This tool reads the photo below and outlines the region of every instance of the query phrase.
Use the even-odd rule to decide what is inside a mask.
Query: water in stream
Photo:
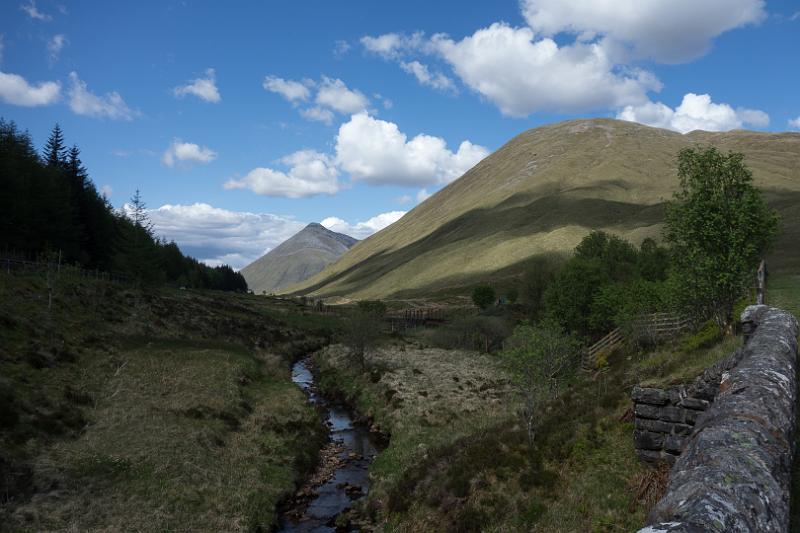
[[[342,445],[338,454],[343,461],[336,469],[330,479],[314,489],[315,494],[299,521],[285,517],[281,521],[281,531],[289,533],[300,532],[331,532],[336,530],[332,525],[337,515],[351,507],[354,500],[344,489],[348,488],[353,496],[366,494],[368,489],[368,467],[377,453],[377,448],[367,427],[354,422],[351,416],[345,408],[330,402],[315,391],[314,377],[309,368],[309,360],[300,360],[292,367],[292,379],[307,395],[310,402],[323,410],[330,432],[331,440]],[[352,487],[360,488],[354,491]]]

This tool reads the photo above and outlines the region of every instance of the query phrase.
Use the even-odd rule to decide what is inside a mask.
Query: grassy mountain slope
[[[458,179],[408,213],[401,220],[358,244],[319,274],[286,290],[318,295],[357,298],[420,296],[435,290],[464,287],[489,276],[517,274],[528,259],[543,253],[567,253],[592,229],[605,229],[637,242],[648,236],[660,236],[664,200],[668,200],[677,186],[676,155],[681,148],[694,145],[712,144],[723,150],[742,151],[759,187],[763,190],[770,205],[782,214],[782,230],[771,265],[774,272],[800,266],[800,253],[795,245],[800,234],[800,134],[788,133],[778,134],[737,131],[722,133],[694,132],[687,135],[628,122],[606,119],[569,121],[533,129],[520,134]]]
[[[349,236],[331,231],[317,223],[311,223],[302,230],[257,260],[243,268],[241,272],[247,281],[249,288],[257,294],[274,292],[289,285],[303,281],[319,272],[348,250],[358,240]]]

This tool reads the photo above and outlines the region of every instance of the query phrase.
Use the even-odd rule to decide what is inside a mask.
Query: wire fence
[[[26,260],[15,257],[0,257],[0,271],[10,275],[54,275],[76,278],[105,281],[122,284],[128,284],[132,283],[132,279],[122,274],[97,270],[85,269],[75,265],[66,265],[56,261],[34,261]]]

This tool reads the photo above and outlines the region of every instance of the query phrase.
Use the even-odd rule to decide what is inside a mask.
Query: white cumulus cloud
[[[484,147],[464,140],[455,152],[448,149],[443,138],[420,134],[409,140],[394,123],[376,119],[365,113],[359,113],[340,126],[336,141],[337,163],[355,179],[377,185],[389,184],[415,186],[449,182],[457,178],[488,155],[489,151]]]
[[[790,119],[788,122],[789,127],[792,128],[800,130],[800,116],[798,116],[798,117],[794,119]]]
[[[766,17],[765,0],[571,0],[522,0],[523,15],[532,29],[539,35],[547,37],[563,32],[575,34],[579,40],[593,40],[602,38],[616,42],[630,49],[636,57],[648,57],[660,62],[675,63],[694,59],[706,53],[715,37],[727,31],[747,25],[761,22]]]
[[[388,60],[396,60],[406,53],[412,51],[416,51],[425,47],[425,40],[422,32],[416,32],[410,35],[391,33],[380,35],[375,37],[371,36],[365,36],[360,39],[361,44],[367,51],[378,55]]]
[[[147,211],[157,234],[169,240],[174,240],[184,252],[212,266],[228,264],[235,268],[242,268],[302,229],[306,225],[294,219],[273,214],[230,211],[202,203],[188,205],[165,205]]]
[[[39,11],[34,0],[30,0],[26,3],[20,5],[20,9],[27,14],[30,18],[43,21],[48,21],[52,20],[52,16]]]
[[[300,110],[300,115],[308,120],[313,121],[321,122],[331,126],[334,118],[334,114],[331,110],[318,106]]]
[[[292,80],[288,80],[274,76],[266,76],[261,86],[266,90],[278,94],[294,105],[308,100],[310,96],[309,81],[303,82]]]
[[[673,130],[684,133],[696,130],[713,131],[726,131],[747,126],[761,128],[769,126],[769,117],[764,111],[741,108],[735,109],[726,103],[714,103],[709,94],[701,94],[687,93],[683,98],[681,104],[674,109],[660,102],[649,102],[635,106],[626,106],[616,117],[620,119]]]
[[[216,84],[216,74],[214,68],[208,68],[205,72],[205,77],[200,77],[193,80],[184,85],[173,88],[173,93],[175,97],[182,97],[186,95],[193,95],[206,102],[217,103],[222,99],[218,88]]]
[[[515,28],[503,23],[496,23],[456,42],[445,35],[435,35],[432,41],[437,51],[452,67],[465,84],[494,103],[506,116],[523,117],[535,111],[568,112],[645,103],[648,90],[658,90],[662,87],[655,76],[646,71],[630,69],[617,70],[601,45],[576,43],[560,46],[551,38],[536,39],[531,28]]]
[[[81,115],[130,121],[139,113],[129,108],[120,95],[114,91],[101,96],[97,96],[89,91],[85,82],[80,79],[75,71],[69,73],[70,87],[68,91],[70,109],[75,113]]]
[[[333,79],[323,76],[315,100],[318,105],[326,107],[343,114],[351,114],[360,112],[366,110],[369,104],[369,100],[364,94],[357,90],[350,90],[343,81],[339,79]]]
[[[400,66],[406,72],[414,75],[420,84],[439,90],[444,91],[455,92],[456,90],[454,83],[450,78],[441,73],[431,73],[427,65],[423,64],[415,60],[409,62],[401,61]]]
[[[321,221],[321,225],[332,231],[345,234],[358,239],[363,239],[381,230],[400,219],[406,214],[406,211],[392,211],[377,215],[365,221],[362,221],[352,224],[340,218],[334,216],[328,217]]]
[[[41,82],[37,84],[31,84],[21,76],[14,74],[0,72],[0,99],[9,104],[20,106],[31,107],[42,106],[51,104],[55,102],[59,99],[61,88],[60,83],[52,81]]]
[[[325,154],[311,150],[301,150],[282,158],[279,162],[288,167],[287,172],[259,166],[240,179],[231,179],[224,184],[224,189],[248,189],[257,194],[276,197],[301,198],[322,194],[335,194],[339,189],[338,177],[339,171],[331,157]]]
[[[179,139],[174,139],[171,145],[162,155],[162,161],[165,166],[172,167],[176,164],[186,163],[187,164],[194,163],[207,164],[214,160],[217,156],[216,152],[208,148],[194,143],[184,142]]]
[[[47,46],[49,54],[51,65],[58,61],[60,56],[61,52],[68,41],[64,34],[57,34],[50,39]]]

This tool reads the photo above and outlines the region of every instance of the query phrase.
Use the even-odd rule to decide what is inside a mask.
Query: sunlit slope
[[[769,203],[783,214],[782,231],[773,265],[777,270],[800,265],[798,245],[800,218],[800,134],[775,134],[739,131],[724,133],[695,132],[687,135],[617,120],[595,119],[564,122],[525,131],[388,228],[359,243],[317,275],[287,290],[326,296],[357,298],[419,295],[449,287],[462,287],[498,272],[512,276],[530,257],[549,252],[568,252],[592,229],[606,229],[639,243],[645,236],[660,236],[664,200],[668,200],[677,186],[676,155],[682,147],[711,143],[724,150],[742,151]]]

